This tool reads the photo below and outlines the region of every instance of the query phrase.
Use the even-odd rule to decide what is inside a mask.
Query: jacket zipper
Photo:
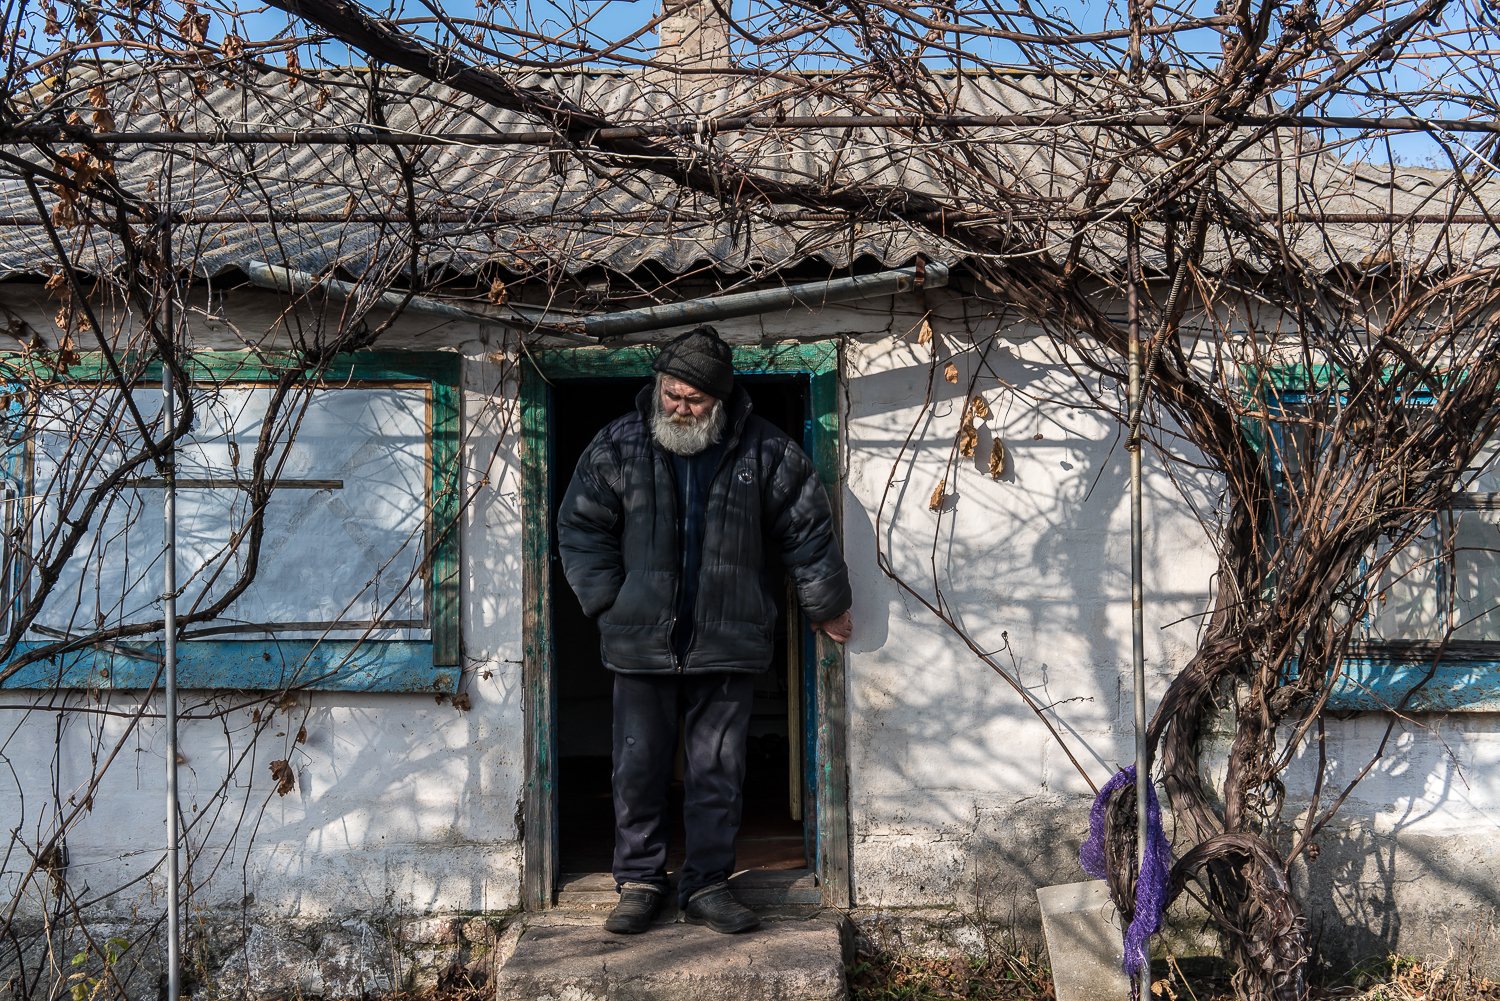
[[[673,462],[661,447],[653,442],[653,447],[656,457],[662,461],[672,482],[673,521],[675,538],[680,560],[682,542],[681,525],[677,517],[677,479]],[[680,572],[675,583],[672,605],[672,615],[669,623],[667,642],[675,673],[685,673],[686,658],[679,659],[673,644],[673,638],[678,620],[677,610],[682,582]],[[713,489],[741,436],[743,429],[742,424],[737,423],[730,428],[731,433],[708,485],[709,496],[712,496]]]
[[[673,462],[658,446],[654,446],[656,455],[662,462],[670,479],[675,546],[680,564],[682,543],[681,524],[678,518],[677,503],[677,479]],[[675,631],[678,620],[678,608],[682,583],[679,565],[679,572],[674,582],[674,592],[672,600],[672,611],[667,634],[667,644],[673,667],[674,673],[684,673],[685,664],[678,656],[674,642]]]

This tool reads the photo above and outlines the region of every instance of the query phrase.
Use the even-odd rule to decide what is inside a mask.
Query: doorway
[[[524,850],[522,902],[531,911],[553,907],[564,874],[607,873],[612,852],[612,808],[609,795],[610,674],[599,662],[597,635],[562,576],[553,535],[555,509],[583,449],[603,424],[633,408],[635,395],[651,381],[655,347],[633,347],[532,350],[524,359],[521,390],[522,553],[526,782],[519,827]],[[781,897],[848,907],[850,896],[844,661],[842,648],[805,628],[792,601],[781,609],[778,632],[785,640],[757,693],[738,866],[786,888]],[[735,347],[736,380],[750,392],[759,414],[788,432],[809,454],[838,510],[838,347],[831,341]],[[569,899],[582,884],[569,880]],[[583,883],[604,886],[603,875]]]
[[[551,572],[557,775],[558,868],[561,875],[610,871],[613,819],[610,788],[611,674],[600,662],[597,626],[582,611],[563,577],[559,560],[553,560]],[[806,687],[802,627],[797,610],[783,589],[778,595],[777,647],[770,669],[758,675],[749,733],[743,821],[736,847],[738,869],[781,870],[808,869],[811,850],[805,820],[810,814],[810,786],[803,768],[807,731],[803,694]],[[638,378],[554,380],[552,387],[552,469],[549,521],[554,524],[557,506],[581,453],[602,425],[635,407],[636,396],[651,380]],[[792,375],[740,375],[736,381],[751,394],[755,412],[800,442],[808,419],[808,377]],[[673,781],[673,813],[679,822],[672,835],[669,870],[681,864],[680,781]]]

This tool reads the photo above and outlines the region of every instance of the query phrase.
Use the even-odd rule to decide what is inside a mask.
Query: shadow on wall
[[[1033,913],[1032,888],[1079,879],[1075,850],[1085,834],[1089,791],[1021,700],[916,597],[901,591],[874,566],[877,543],[903,579],[1016,678],[1044,710],[1097,784],[1132,755],[1128,667],[1130,658],[1128,461],[1115,419],[1088,400],[1072,374],[1035,344],[1004,344],[954,358],[958,383],[944,380],[940,354],[930,408],[921,407],[931,356],[918,345],[870,345],[850,386],[847,536],[863,615],[851,658],[851,754],[857,900],[867,907],[958,907],[975,914]],[[1446,954],[1453,939],[1489,936],[1489,916],[1500,904],[1500,857],[1494,843],[1493,805],[1500,800],[1500,747],[1492,716],[1468,715],[1462,723],[1407,726],[1325,834],[1300,890],[1327,957],[1338,963],[1398,951]],[[1146,450],[1147,657],[1153,706],[1172,671],[1192,656],[1215,565],[1200,519],[1212,524],[1219,493],[1214,479],[1185,460],[1165,475],[1159,449]],[[1325,788],[1342,790],[1374,752],[1388,716],[1329,721],[1337,742]],[[956,456],[954,447],[973,371],[991,416],[976,423],[975,457]],[[1010,455],[998,481],[987,474],[991,436],[999,436]],[[1312,788],[1312,775],[1297,771],[1287,778],[1293,797]],[[938,512],[929,507],[942,483]]]
[[[979,438],[973,459],[954,455],[953,443],[963,416],[969,372],[960,371],[957,385],[935,379],[935,401],[926,414],[918,406],[927,366],[915,363],[860,376],[851,383],[850,486],[860,503],[845,523],[850,552],[865,560],[867,608],[857,643],[861,650],[900,649],[926,663],[927,652],[975,667],[965,680],[987,685],[1004,686],[955,638],[912,643],[910,629],[939,619],[914,598],[897,592],[872,564],[877,542],[898,573],[1005,667],[1014,667],[1039,703],[1055,707],[1052,719],[1082,735],[1114,734],[1132,725],[1125,693],[1130,659],[1128,459],[1114,421],[1084,396],[1072,374],[1051,359],[1025,356],[1011,344],[991,348],[974,391],[985,398],[993,416],[974,425]],[[1148,658],[1155,672],[1196,648],[1196,616],[1205,607],[1212,556],[1195,514],[1213,515],[1214,494],[1210,477],[1170,480],[1153,461],[1147,473]],[[1107,743],[1090,756],[1094,780],[1102,783],[1120,762],[1117,745]],[[998,435],[1009,455],[998,481],[988,475],[988,446]],[[941,513],[930,510],[933,490],[945,485]],[[914,422],[918,426],[906,454],[896,461]],[[959,365],[978,365],[973,353],[955,358]]]
[[[1083,879],[1075,853],[1086,832],[1091,790],[1020,697],[922,602],[927,600],[1025,688],[1097,785],[1134,756],[1129,673],[1131,641],[1128,461],[1114,419],[1086,398],[1073,374],[1035,347],[1003,343],[956,358],[958,383],[945,381],[940,360],[930,408],[920,407],[928,371],[924,349],[898,344],[889,357],[870,357],[850,385],[849,490],[845,527],[862,618],[851,654],[851,758],[858,899],[871,906],[952,906],[1000,917],[1021,913],[1035,923],[1035,887]],[[1196,647],[1196,618],[1206,603],[1212,556],[1194,512],[1212,512],[1212,483],[1202,474],[1162,475],[1158,455],[1148,451],[1148,662],[1154,693]],[[973,422],[977,438],[973,458],[955,454],[974,371],[974,394],[983,397],[990,416]],[[874,564],[877,544],[917,597],[896,587]],[[990,443],[999,438],[1008,456],[998,479],[989,476]],[[930,507],[937,484],[944,484],[939,512]]]
[[[1494,765],[1500,744],[1489,732],[1495,719],[1490,713],[1459,716],[1417,715],[1398,722],[1384,754],[1362,780],[1327,831],[1316,839],[1317,856],[1298,870],[1298,888],[1324,964],[1334,974],[1395,954],[1444,957],[1475,963],[1492,974],[1500,972],[1500,942],[1496,936],[1495,914],[1500,911],[1500,848],[1496,842],[1492,807],[1500,782]],[[1330,722],[1330,755],[1325,771],[1325,788],[1341,791],[1373,755],[1390,718],[1383,714],[1365,713]]]

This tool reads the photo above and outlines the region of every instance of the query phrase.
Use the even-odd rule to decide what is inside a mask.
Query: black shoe
[[[689,898],[683,910],[686,920],[695,924],[705,924],[717,932],[729,934],[747,931],[760,926],[760,917],[735,899],[726,882],[721,882],[697,891]]]
[[[650,884],[627,883],[620,889],[620,899],[604,923],[605,930],[618,934],[638,934],[648,930],[659,910],[663,899],[663,890]]]

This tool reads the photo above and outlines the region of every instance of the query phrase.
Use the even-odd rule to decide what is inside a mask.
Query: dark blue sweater
[[[693,636],[694,611],[702,559],[708,497],[713,478],[726,449],[721,440],[696,455],[687,456],[672,454],[677,502],[677,521],[680,552],[680,581],[676,610],[677,618],[672,636],[673,650],[679,659],[685,657]]]

